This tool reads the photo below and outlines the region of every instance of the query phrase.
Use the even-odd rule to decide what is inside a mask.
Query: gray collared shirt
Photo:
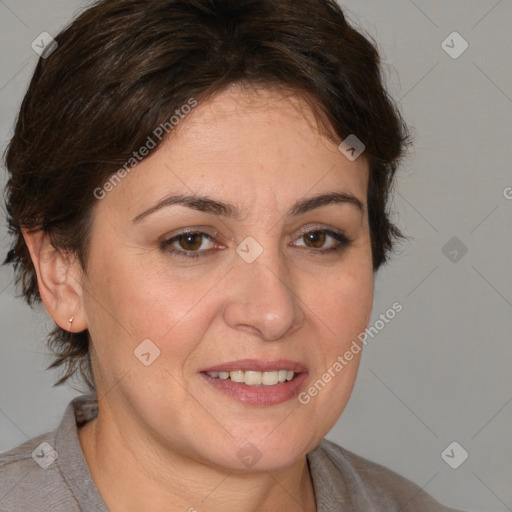
[[[109,512],[94,483],[82,451],[78,435],[78,427],[97,416],[97,403],[94,393],[72,399],[57,430],[34,438],[11,450],[0,454],[0,512],[32,512],[39,511],[66,512]],[[315,492],[318,512],[458,512],[441,505],[410,481],[379,465],[366,460],[324,439],[307,457]]]

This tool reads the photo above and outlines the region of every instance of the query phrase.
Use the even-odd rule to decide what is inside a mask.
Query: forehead
[[[339,153],[334,142],[319,132],[315,116],[306,102],[296,94],[279,89],[245,88],[237,83],[200,105],[178,125],[176,130],[171,135],[168,146],[174,151],[182,149],[186,151],[192,147],[202,151],[196,156],[219,155],[228,155],[233,162],[237,157],[243,162],[248,162],[252,157],[254,165],[263,164],[272,159],[275,163],[279,157],[291,161],[296,165],[301,159],[306,166],[311,158],[316,159],[322,158],[322,153],[332,152],[338,157]]]
[[[298,97],[273,90],[248,90],[235,86],[198,105],[187,116],[182,116],[167,140],[145,158],[109,195],[108,201],[119,201],[135,215],[143,208],[171,193],[209,195],[239,206],[241,211],[248,211],[259,203],[263,209],[288,206],[310,192],[343,191],[356,196],[365,204],[369,166],[363,157],[351,162],[339,151],[336,143],[319,132],[314,115],[305,102]]]

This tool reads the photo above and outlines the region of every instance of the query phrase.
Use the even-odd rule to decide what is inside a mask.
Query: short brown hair
[[[365,156],[370,166],[368,209],[374,271],[384,263],[400,232],[389,220],[388,201],[395,171],[408,139],[407,127],[383,85],[380,60],[376,45],[351,26],[335,0],[100,0],[88,8],[55,38],[59,48],[39,61],[19,113],[16,128],[5,155],[9,178],[6,191],[7,219],[13,243],[5,262],[13,265],[27,303],[40,302],[36,273],[20,229],[42,229],[49,233],[56,248],[75,253],[86,271],[91,212],[97,200],[93,191],[104,184],[169,116],[192,97],[203,102],[235,82],[265,87],[282,87],[306,99],[318,119],[339,141],[354,133],[366,146]],[[94,388],[90,364],[88,332],[70,333],[56,326],[47,341],[57,357],[51,366],[66,366],[59,385],[79,370],[89,387]]]

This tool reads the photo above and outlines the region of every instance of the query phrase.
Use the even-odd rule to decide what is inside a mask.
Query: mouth
[[[269,362],[258,360],[245,360],[224,364],[203,370],[199,373],[207,383],[216,390],[245,405],[276,405],[296,397],[308,375],[307,368],[298,363],[284,360]]]

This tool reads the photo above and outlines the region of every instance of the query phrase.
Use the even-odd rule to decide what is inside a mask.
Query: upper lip
[[[200,370],[201,373],[210,372],[228,372],[240,370],[245,371],[257,371],[264,372],[281,370],[285,369],[299,373],[307,372],[307,368],[303,365],[297,362],[283,359],[267,361],[258,359],[243,359],[219,364]]]

